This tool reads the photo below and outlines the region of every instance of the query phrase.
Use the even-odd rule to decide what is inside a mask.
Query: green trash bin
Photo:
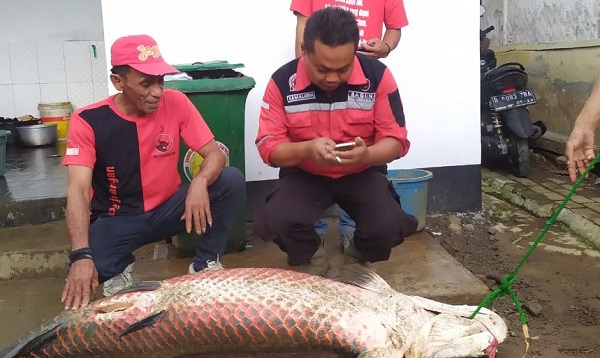
[[[201,114],[213,133],[217,142],[228,158],[228,164],[237,168],[245,174],[245,148],[244,144],[245,106],[248,93],[255,85],[255,80],[235,70],[245,66],[241,64],[231,64],[226,61],[211,61],[213,62],[173,65],[176,69],[189,75],[192,79],[181,79],[169,81],[165,81],[165,88],[176,89],[186,94]],[[180,140],[179,172],[183,183],[189,183],[197,173],[203,158],[197,153],[191,150]],[[245,236],[246,218],[246,203],[242,202],[238,210],[238,214],[227,242],[226,253],[242,250],[246,244]],[[199,237],[196,233],[190,234],[184,233],[176,236],[173,242],[180,256],[193,256],[195,251],[195,244]]]

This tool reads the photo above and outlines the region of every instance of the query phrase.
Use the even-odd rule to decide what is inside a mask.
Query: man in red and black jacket
[[[358,26],[352,13],[337,7],[330,7],[314,13],[308,20],[304,33],[303,56],[286,64],[274,73],[267,87],[263,100],[256,143],[259,153],[266,164],[281,168],[280,177],[265,206],[258,211],[254,219],[255,232],[265,240],[274,240],[288,256],[288,261],[292,266],[308,265],[307,272],[323,275],[328,267],[320,236],[315,232],[313,224],[328,207],[336,203],[356,220],[357,224],[353,245],[347,249],[347,255],[361,262],[374,262],[388,259],[392,248],[416,230],[417,220],[403,211],[395,191],[389,184],[385,174],[386,164],[405,155],[409,148],[402,105],[397,86],[390,72],[384,64],[367,56],[356,53],[359,35]],[[355,142],[351,150],[336,150],[335,145],[348,142]]]

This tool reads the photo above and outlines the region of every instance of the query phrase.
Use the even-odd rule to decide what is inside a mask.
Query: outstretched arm
[[[591,94],[577,118],[573,129],[567,142],[565,153],[567,159],[569,174],[572,181],[576,181],[577,177],[577,171],[583,172],[595,156],[594,154],[595,132],[600,122],[600,80],[596,80]]]

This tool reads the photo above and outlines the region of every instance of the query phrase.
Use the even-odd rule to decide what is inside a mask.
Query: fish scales
[[[360,353],[389,348],[400,357],[416,339],[423,324],[437,315],[418,306],[408,297],[384,286],[382,290],[374,290],[292,271],[264,268],[211,271],[164,280],[155,290],[127,292],[96,301],[82,309],[64,312],[0,352],[0,357],[118,357],[122,356],[171,357],[193,353],[270,352],[315,349]]]

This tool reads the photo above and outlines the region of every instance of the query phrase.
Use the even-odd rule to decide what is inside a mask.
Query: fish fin
[[[152,291],[156,290],[161,287],[161,283],[158,281],[141,281],[143,282],[136,283],[132,285],[117,292],[117,294],[121,294],[133,292],[144,291]]]
[[[9,358],[27,356],[33,351],[38,351],[48,343],[57,339],[57,333],[63,329],[66,325],[66,322],[70,322],[68,318],[62,319],[62,317],[69,313],[63,313],[56,318],[51,324],[44,325],[28,334],[17,341],[8,346],[0,352],[0,357]]]
[[[359,264],[350,264],[342,267],[331,275],[328,275],[329,278],[376,292],[384,292],[392,289],[390,285],[382,278],[373,271]]]
[[[152,326],[160,317],[166,310],[162,310],[151,314],[145,318],[133,324],[128,327],[119,335],[119,339],[120,338],[126,335],[142,329],[148,327]]]
[[[123,311],[133,306],[133,304],[129,302],[116,302],[118,303],[110,304],[106,305],[97,307],[96,310],[99,313],[105,313]]]

